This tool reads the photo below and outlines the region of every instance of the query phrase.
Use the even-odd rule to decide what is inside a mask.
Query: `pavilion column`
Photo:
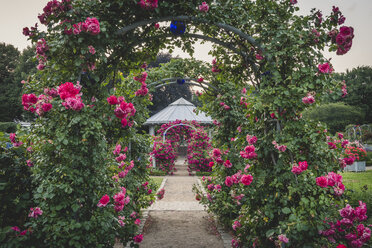
[[[149,134],[152,136],[156,135],[155,134],[155,127],[154,125],[150,125],[149,128]],[[156,160],[155,156],[152,156],[152,164],[155,169],[156,166]]]
[[[155,129],[154,125],[150,125],[149,130],[149,134],[152,136],[156,135],[155,134]]]

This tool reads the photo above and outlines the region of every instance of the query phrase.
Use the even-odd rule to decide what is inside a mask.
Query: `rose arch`
[[[217,120],[218,131],[215,137],[213,156],[213,177],[204,180],[207,194],[200,199],[225,224],[232,227],[236,236],[232,245],[270,247],[289,245],[293,247],[308,247],[326,245],[332,239],[346,243],[345,234],[334,227],[338,217],[337,206],[345,206],[344,185],[337,171],[352,159],[343,155],[342,136],[330,137],[327,144],[325,129],[321,124],[303,120],[300,115],[304,109],[320,102],[331,90],[344,85],[332,79],[332,65],[321,53],[326,46],[339,55],[347,53],[352,46],[353,28],[343,25],[345,18],[336,6],[326,18],[320,11],[314,11],[305,17],[296,15],[296,0],[234,0],[203,3],[198,0],[184,1],[150,0],[97,0],[85,1],[55,0],[48,3],[39,17],[40,22],[46,26],[46,32],[34,27],[23,31],[36,45],[39,73],[30,77],[24,87],[22,102],[25,110],[35,113],[36,119],[30,134],[22,141],[33,150],[28,154],[36,190],[33,195],[34,208],[30,212],[31,220],[22,228],[33,231],[17,242],[44,247],[113,247],[116,238],[138,245],[143,237],[137,231],[138,213],[155,199],[149,188],[146,155],[149,147],[148,138],[136,130],[148,116],[147,106],[151,99],[148,94],[146,68],[142,64],[153,59],[161,49],[173,50],[176,45],[192,55],[196,39],[214,42],[211,53],[215,58],[210,69],[208,91],[201,96],[205,111]],[[358,218],[349,221],[363,222],[365,205],[360,202]],[[17,137],[12,136],[12,142],[20,144]],[[358,238],[359,242],[368,242],[367,238]],[[359,230],[368,236],[368,229]],[[199,74],[192,79],[205,76]]]

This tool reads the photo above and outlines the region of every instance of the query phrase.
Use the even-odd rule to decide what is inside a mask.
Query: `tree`
[[[20,113],[20,101],[18,97],[20,96],[21,87],[20,83],[16,84],[13,79],[15,70],[18,64],[20,53],[17,48],[10,44],[0,43],[0,121],[11,121],[17,117]]]
[[[336,76],[336,78],[341,80],[345,80],[347,87],[348,95],[340,100],[349,105],[357,107],[362,109],[365,114],[364,123],[372,123],[372,66],[361,66],[360,67],[354,68],[350,71],[348,69],[346,73],[341,73]]]
[[[152,93],[153,97],[152,101],[153,105],[149,107],[150,115],[153,115],[160,111],[166,107],[173,102],[177,100],[182,97],[189,101],[192,101],[192,89],[190,85],[184,84],[169,84],[164,86],[157,88]],[[150,70],[167,71],[174,74],[173,77],[188,77],[185,72],[177,72],[183,70],[181,69],[175,68],[175,65],[179,65],[179,64],[182,59],[172,57],[172,55],[168,53],[159,53],[155,61],[150,63],[149,66]],[[160,80],[172,76],[168,72],[168,75],[163,78],[157,78]],[[179,62],[170,63],[172,59]]]
[[[13,97],[16,99],[17,103],[14,107],[16,115],[15,116],[16,119],[29,120],[33,119],[33,116],[28,112],[22,110],[21,104],[22,90],[22,86],[21,81],[25,81],[27,83],[29,76],[37,72],[37,61],[35,58],[35,50],[36,50],[35,46],[30,46],[23,50],[21,56],[19,57],[19,61],[15,69],[13,79],[13,84],[17,90],[12,91]]]

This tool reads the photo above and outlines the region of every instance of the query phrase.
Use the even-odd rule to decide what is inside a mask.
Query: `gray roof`
[[[209,124],[213,123],[212,119],[203,112],[200,111],[198,115],[193,111],[197,108],[194,105],[183,98],[181,98],[167,106],[166,108],[154,115],[147,119],[144,125],[152,125],[163,124],[178,120],[196,121],[202,124]]]

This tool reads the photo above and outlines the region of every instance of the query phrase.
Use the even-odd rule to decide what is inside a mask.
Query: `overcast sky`
[[[301,9],[301,14],[308,14],[311,8],[316,8],[321,10],[324,16],[330,13],[333,5],[338,6],[346,18],[345,25],[354,27],[354,31],[355,37],[353,41],[353,47],[346,55],[338,56],[334,53],[324,53],[327,58],[332,58],[332,63],[337,72],[342,72],[348,69],[363,65],[368,65],[372,66],[372,34],[371,30],[372,10],[372,0],[298,0],[298,4]],[[38,21],[37,17],[38,13],[41,13],[48,0],[0,0],[0,42],[12,44],[21,50],[30,45],[25,36],[21,35],[23,27],[28,27],[32,26]],[[201,45],[199,44],[195,46],[195,52],[194,56],[199,59],[211,62],[212,58],[208,53],[210,49],[210,44]],[[177,50],[173,53],[182,57],[189,57],[187,54],[183,54],[181,50]]]

